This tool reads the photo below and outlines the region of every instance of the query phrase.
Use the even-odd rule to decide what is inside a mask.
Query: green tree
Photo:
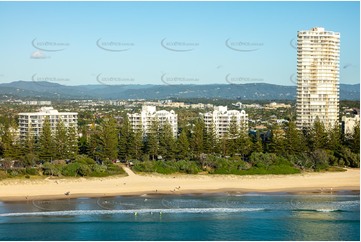
[[[128,143],[130,136],[131,131],[129,122],[128,117],[125,117],[123,122],[120,128],[119,133],[118,147],[119,153],[119,159],[123,161],[127,160],[129,157],[129,143]]]
[[[284,142],[285,148],[287,153],[292,155],[299,154],[302,152],[306,151],[305,141],[303,137],[303,135],[296,127],[296,125],[294,121],[290,121],[286,129],[285,134],[285,144]]]
[[[205,153],[210,154],[216,154],[220,152],[220,146],[218,137],[216,132],[216,128],[214,123],[212,120],[212,122],[208,129],[206,129],[206,133],[207,141],[209,144],[207,144],[207,147],[209,147],[206,151],[205,149]]]
[[[4,124],[4,129],[2,137],[3,149],[4,157],[7,157],[17,159],[21,156],[20,144],[16,138],[15,129],[16,131],[16,124],[13,122],[9,121]]]
[[[129,142],[128,144],[129,148],[128,150],[129,156],[133,158],[134,159],[140,160],[142,156],[143,140],[143,134],[142,130],[138,130],[136,131],[131,131],[129,137]]]
[[[71,125],[67,130],[66,149],[66,153],[65,151],[66,157],[64,158],[71,159],[75,159],[79,152],[79,144],[77,128],[75,125]]]
[[[211,134],[208,129],[210,128],[205,127],[203,130],[203,149],[204,153],[208,154],[212,153],[212,145]]]
[[[229,152],[229,148],[228,146],[229,142],[228,133],[224,133],[222,137],[221,138],[220,142],[221,152],[222,156],[228,156]]]
[[[114,118],[110,117],[106,118],[105,118],[101,124],[100,135],[101,152],[100,154],[101,158],[106,159],[114,160],[117,159],[118,155],[118,133],[116,121]]]
[[[238,126],[237,121],[235,116],[232,116],[231,119],[228,131],[228,139],[226,143],[228,152],[229,152],[229,155],[234,156],[237,152],[238,154],[238,148],[237,139],[239,135],[240,131],[240,127]]]
[[[28,131],[25,138],[22,138],[20,142],[21,150],[21,158],[24,163],[25,166],[33,166],[35,165],[38,158],[36,154],[35,145],[35,141],[34,136],[32,132],[32,128],[30,124],[28,127]]]
[[[241,154],[243,159],[244,159],[250,155],[252,151],[252,142],[249,136],[246,132],[240,132],[239,136],[237,140],[238,148],[239,153]]]
[[[23,156],[28,153],[34,153],[35,151],[35,140],[32,134],[32,132],[31,125],[28,125],[28,130],[25,137],[23,137],[20,139],[21,155]]]
[[[58,165],[53,164],[49,162],[45,162],[42,167],[43,173],[43,175],[52,176],[57,176],[61,175],[61,167]]]
[[[254,139],[253,146],[252,144],[253,149],[252,147],[252,152],[262,153],[263,152],[263,148],[262,139],[261,139],[259,131],[258,130]]]
[[[4,155],[4,145],[2,141],[2,137],[0,137],[0,157],[3,157]]]
[[[175,158],[176,148],[176,144],[171,124],[167,122],[162,125],[160,132],[159,139],[159,153],[163,158],[167,160],[171,160]]]
[[[181,132],[177,141],[177,158],[180,160],[185,160],[189,158],[189,154],[190,146],[187,134],[187,130],[185,129],[184,128]]]
[[[67,142],[68,137],[67,136],[67,130],[62,120],[59,120],[56,127],[55,140],[55,153],[54,158],[58,159],[62,159],[66,158]]]
[[[86,127],[82,127],[81,132],[81,137],[80,135],[78,144],[79,150],[79,154],[81,154],[85,155],[89,153],[88,138],[88,134],[86,130]]]
[[[100,135],[100,131],[94,123],[90,128],[89,135],[88,145],[87,145],[89,150],[88,151],[88,156],[97,161],[98,161],[101,156],[101,146]]]
[[[198,160],[200,157],[201,153],[203,153],[203,135],[204,123],[201,119],[197,119],[195,123],[192,131],[191,142],[191,146],[193,150],[193,154]]]
[[[339,161],[340,165],[344,165],[352,167],[359,168],[360,166],[360,155],[361,154],[352,152],[350,148],[344,146],[342,147],[341,148],[341,152],[339,153],[340,159]]]
[[[332,151],[339,150],[341,145],[341,131],[339,126],[338,123],[335,123],[335,124],[329,132],[329,136],[327,146],[328,149]]]
[[[324,149],[327,147],[328,139],[328,135],[325,128],[324,124],[317,118],[312,129],[310,130],[309,143],[312,151],[314,151],[320,149]]]
[[[51,160],[55,158],[55,144],[54,139],[52,135],[51,125],[50,120],[48,115],[43,122],[42,129],[42,131],[39,138],[39,145],[38,147],[39,157],[41,160],[50,162]]]
[[[275,127],[271,130],[271,134],[269,148],[269,153],[275,153],[278,155],[282,155],[286,153],[285,142],[286,144],[285,138],[282,132],[283,132],[283,130]]]
[[[360,152],[360,124],[358,121],[353,130],[352,138],[351,147],[352,152],[359,154]]]
[[[150,128],[148,132],[146,140],[147,140],[146,144],[146,148],[147,152],[152,160],[156,159],[157,155],[158,157],[159,143],[159,136],[158,138],[159,124],[158,122],[155,118],[154,120],[152,120]]]

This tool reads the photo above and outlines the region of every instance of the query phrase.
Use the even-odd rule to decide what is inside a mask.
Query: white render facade
[[[61,119],[66,128],[73,127],[77,129],[78,117],[78,113],[74,112],[59,112],[51,107],[42,107],[39,112],[25,113],[19,113],[19,121],[20,139],[24,139],[27,135],[29,131],[33,137],[39,137],[42,131],[44,121],[45,121],[46,117],[49,117],[52,132],[55,133],[57,124]]]
[[[323,122],[326,128],[331,128],[339,120],[339,67],[340,45],[340,33],[325,30],[325,28],[317,27],[306,31],[298,31],[297,48],[297,115],[296,124],[299,129],[312,127],[317,117]]]
[[[224,136],[224,135],[228,133],[232,118],[235,117],[236,122],[238,127],[243,130],[248,130],[248,115],[244,110],[240,111],[236,110],[228,110],[227,106],[216,106],[218,107],[214,107],[214,111],[208,112],[203,114],[203,118],[205,125],[206,129],[210,129],[212,124],[214,128],[218,138],[220,138]]]
[[[354,127],[358,124],[360,123],[360,116],[358,115],[353,116],[355,117],[349,117],[343,116],[342,119],[342,128],[343,132],[346,136],[351,135],[354,133]]]
[[[142,131],[144,136],[148,134],[152,124],[153,120],[155,120],[160,124],[158,125],[162,126],[168,122],[170,125],[172,129],[174,137],[178,136],[177,135],[178,129],[178,116],[173,110],[169,111],[164,110],[156,111],[156,107],[154,106],[144,106],[146,105],[142,106],[142,111],[139,113],[127,114],[131,127],[133,131]]]

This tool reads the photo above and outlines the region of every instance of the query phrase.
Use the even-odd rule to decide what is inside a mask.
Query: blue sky
[[[359,83],[360,71],[360,9],[359,2],[0,2],[0,84],[18,80],[39,81],[43,80],[67,85],[90,84],[188,84],[238,83],[261,82],[284,85],[295,85],[296,61],[296,41],[297,31],[319,26],[329,31],[341,32],[340,83],[354,84]]]

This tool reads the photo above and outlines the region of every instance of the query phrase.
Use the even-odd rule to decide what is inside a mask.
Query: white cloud
[[[46,56],[42,51],[38,50],[35,51],[31,54],[30,58],[35,59],[43,59],[50,58],[50,56]]]

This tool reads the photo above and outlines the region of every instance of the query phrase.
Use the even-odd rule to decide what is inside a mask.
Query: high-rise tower
[[[340,34],[336,32],[326,31],[324,28],[316,27],[306,31],[298,31],[297,48],[297,117],[296,121],[298,129],[313,127],[314,122],[317,118],[324,123],[326,128],[330,128],[338,121],[339,105],[339,71],[340,41]]]

